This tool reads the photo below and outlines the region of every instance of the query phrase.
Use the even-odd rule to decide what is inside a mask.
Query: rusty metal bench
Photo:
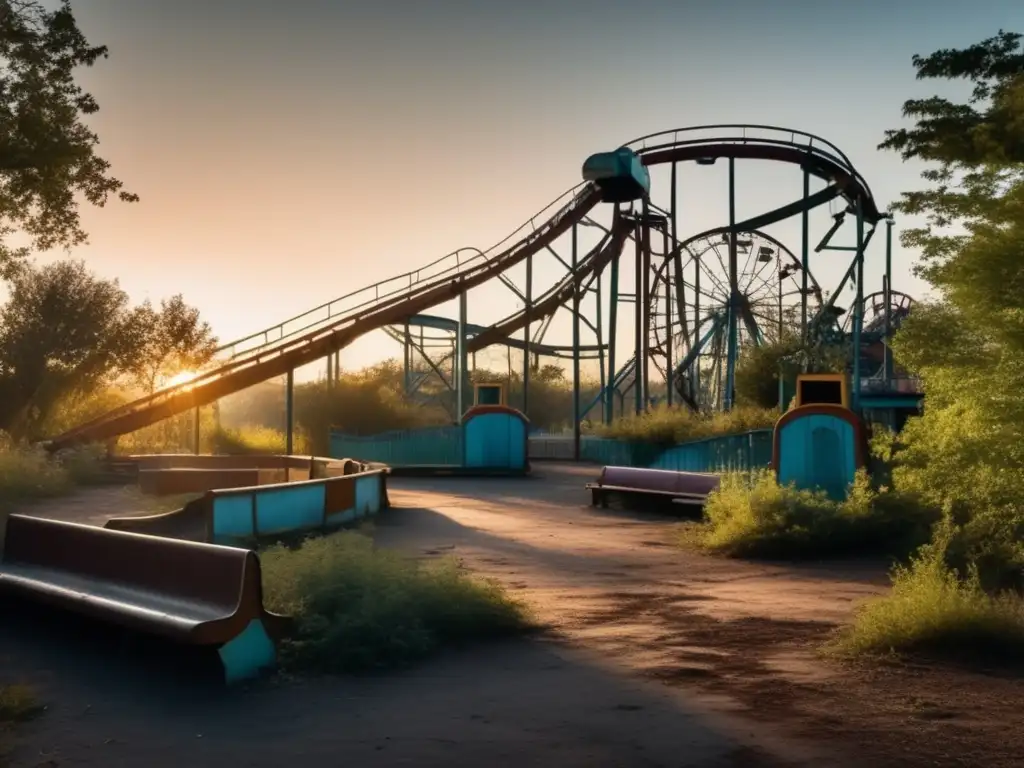
[[[34,601],[186,645],[213,647],[217,649],[228,683],[252,677],[276,663],[276,641],[286,629],[288,618],[266,612],[263,605],[260,563],[253,551],[135,534],[19,515],[9,516],[0,566],[0,592],[22,596]]]
[[[587,484],[586,488],[592,492],[592,505],[607,507],[610,494],[630,496],[650,496],[662,498],[675,504],[699,506],[704,504],[709,493],[718,487],[720,478],[714,474],[612,466],[607,466],[602,469],[596,482]]]

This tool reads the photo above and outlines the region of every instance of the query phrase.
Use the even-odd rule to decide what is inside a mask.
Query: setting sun
[[[168,379],[165,385],[167,387],[177,386],[188,382],[194,379],[198,376],[198,373],[194,371],[182,371]]]

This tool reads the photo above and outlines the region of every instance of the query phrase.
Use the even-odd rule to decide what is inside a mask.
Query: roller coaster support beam
[[[459,312],[456,343],[457,351],[457,359],[456,366],[457,372],[455,380],[456,394],[457,420],[460,425],[468,405],[466,398],[467,382],[469,376],[468,367],[467,332],[467,292],[464,288],[459,294]]]
[[[525,323],[523,331],[524,335],[522,386],[523,390],[522,401],[522,413],[528,417],[529,398],[528,400],[530,375],[531,341],[533,257],[531,252],[526,258],[526,275],[524,295],[524,315]]]
[[[642,204],[643,217],[642,260],[641,269],[643,278],[642,283],[641,303],[642,333],[641,337],[643,346],[641,373],[642,403],[643,410],[648,409],[649,399],[650,330],[651,325],[650,310],[652,227],[652,218],[650,210],[649,199],[645,197]]]
[[[596,309],[595,316],[596,320],[595,329],[596,340],[598,348],[599,366],[599,379],[601,391],[600,401],[602,422],[604,419],[605,412],[604,401],[604,393],[606,382],[605,356],[606,352],[604,343],[602,318],[603,308],[603,292],[602,288],[604,280],[602,271],[596,276]]]
[[[801,338],[806,345],[808,335],[808,309],[810,244],[809,221],[809,208],[805,206],[801,214],[802,242],[802,274],[801,297]],[[810,172],[805,163],[803,167],[803,197],[805,201],[810,195]]]
[[[673,361],[672,290],[671,281],[665,280],[665,313],[666,329],[665,352],[666,360],[665,364],[666,378],[666,402],[669,407],[673,406],[674,392]],[[662,230],[663,251],[665,260],[669,259],[669,233],[667,227]]]
[[[639,415],[644,409],[644,396],[641,376],[642,376],[644,352],[644,338],[646,331],[643,308],[642,287],[645,276],[643,270],[643,244],[642,223],[637,219],[634,230],[635,250],[634,290],[634,356],[636,363],[634,371],[634,412]]]
[[[886,221],[886,240],[884,300],[885,306],[883,356],[885,385],[887,389],[893,378],[893,360],[890,346],[891,326],[892,260],[892,232],[894,224],[893,218],[889,217]]]
[[[856,203],[856,302],[854,308],[853,336],[852,341],[853,353],[853,365],[851,395],[851,408],[854,412],[859,414],[860,408],[861,373],[861,339],[863,322],[864,280],[864,222],[862,202],[859,196]]]
[[[580,306],[581,284],[576,278],[578,263],[578,224],[574,224],[572,228],[571,253],[571,268],[573,276],[572,320],[573,351],[573,390],[572,394],[573,424],[573,459],[578,462],[580,458],[580,440],[581,436],[580,413],[580,358],[579,354],[580,338]]]
[[[194,410],[194,429],[193,427],[194,454],[199,455],[201,451],[200,448],[200,408],[196,407]]]
[[[326,363],[326,381],[327,389],[331,390],[333,386],[333,361],[334,357],[333,353],[327,354]]]
[[[621,252],[612,259],[611,267],[609,297],[610,297],[609,318],[608,353],[608,386],[605,392],[605,403],[604,424],[611,424],[614,417],[614,379],[617,373],[616,364],[616,353],[618,302],[619,296],[619,275]]]
[[[723,398],[723,410],[728,411],[732,410],[734,400],[735,380],[735,373],[738,349],[738,328],[740,304],[740,296],[738,282],[737,234],[735,233],[736,217],[735,178],[735,157],[729,157],[729,220],[730,224],[729,245],[729,269],[730,291],[728,321],[726,388]]]
[[[674,379],[672,325],[672,287],[666,279],[666,380],[667,388],[666,397],[669,408],[673,405],[674,395]],[[670,185],[670,208],[669,215],[671,231],[671,241],[674,245],[678,240],[677,205],[677,163],[671,163]],[[664,258],[669,259],[669,246],[668,231],[666,228],[664,242]]]
[[[408,321],[404,324],[403,333],[403,389],[406,397],[411,395],[411,391],[412,348],[410,328]]]
[[[294,370],[290,369],[287,373],[286,380],[286,444],[285,451],[287,455],[294,455]]]

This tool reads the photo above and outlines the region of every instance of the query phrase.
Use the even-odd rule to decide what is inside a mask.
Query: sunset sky
[[[905,98],[935,93],[939,84],[914,82],[910,55],[977,42],[1003,28],[1024,31],[1024,5],[1007,0],[929,0],[656,2],[436,0],[296,0],[286,3],[263,0],[94,0],[74,4],[88,39],[110,46],[111,58],[81,75],[103,108],[93,121],[104,155],[141,202],[84,211],[92,243],[74,251],[103,276],[116,276],[136,301],[180,292],[201,310],[223,341],[244,335],[375,281],[415,268],[461,246],[489,247],[579,180],[584,158],[652,131],[709,123],[762,123],[810,131],[837,143],[867,179],[882,206],[917,184],[917,168],[875,149],[886,128],[897,127]],[[746,171],[740,166],[739,216],[763,212],[799,197],[799,172],[792,168]],[[680,199],[690,234],[727,222],[721,182],[682,183]],[[515,309],[508,291],[492,287],[470,299],[470,320],[491,321]],[[398,352],[375,336],[342,353],[348,367]],[[898,288],[920,295],[923,289],[907,272],[914,256],[897,248]],[[819,282],[828,289],[844,270],[833,255],[813,266]],[[869,272],[881,266],[881,236],[871,248]],[[772,232],[797,251],[796,228]],[[877,271],[868,289],[882,288]]]

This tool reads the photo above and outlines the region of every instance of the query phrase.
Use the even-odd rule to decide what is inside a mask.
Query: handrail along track
[[[193,380],[161,390],[108,412],[51,440],[51,448],[113,437],[147,426],[175,414],[205,404],[321,358],[374,329],[391,324],[446,301],[498,275],[544,247],[581,220],[599,203],[599,191],[592,183],[573,186],[501,242],[484,252],[462,248],[425,266],[333,300],[286,321],[237,340],[216,350],[225,354]],[[857,172],[847,156],[831,143],[812,134],[771,126],[720,125],[700,126],[650,134],[622,145],[637,152],[646,166],[717,157],[768,159],[797,164],[838,186],[851,207],[859,200],[864,219],[873,225],[883,218],[863,177]],[[523,313],[507,318],[476,338],[490,343],[499,336],[523,326]],[[733,132],[727,135],[695,135],[701,132]],[[615,248],[599,252],[614,259]]]

